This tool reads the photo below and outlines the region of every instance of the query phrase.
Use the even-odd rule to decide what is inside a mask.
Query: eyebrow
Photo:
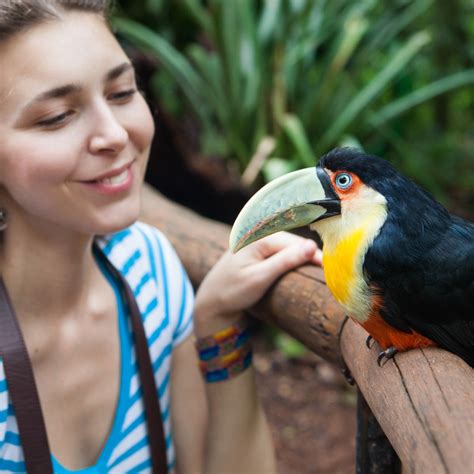
[[[69,84],[57,87],[44,92],[35,97],[31,102],[29,102],[25,108],[27,108],[35,103],[42,102],[51,99],[61,98],[69,95],[81,91],[82,87],[77,84]],[[133,70],[132,64],[128,62],[125,62],[107,72],[104,82],[109,82],[114,80],[121,76],[125,72],[132,69]]]
[[[117,78],[123,74],[125,72],[129,70],[133,70],[134,69],[131,63],[130,62],[126,62],[112,69],[106,74],[105,78],[105,82],[109,82]]]
[[[71,94],[78,91],[82,89],[79,85],[71,84],[66,85],[51,89],[36,96],[32,101],[28,103],[27,107],[35,103],[41,102],[50,99],[60,98]]]

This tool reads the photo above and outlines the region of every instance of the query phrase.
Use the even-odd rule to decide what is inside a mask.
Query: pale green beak
[[[229,246],[234,253],[253,242],[278,231],[289,230],[308,225],[323,218],[340,214],[340,202],[331,184],[329,177],[323,169],[318,167],[312,167],[289,173],[270,182],[256,193],[243,208],[237,218],[231,230]]]

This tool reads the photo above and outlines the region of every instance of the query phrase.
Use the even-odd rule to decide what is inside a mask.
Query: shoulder
[[[153,253],[159,250],[156,246],[170,246],[169,242],[162,232],[156,228],[142,222],[137,222],[132,225],[124,229],[113,234],[97,237],[96,242],[102,250],[109,258],[116,259],[121,255],[127,255],[138,250],[147,251]]]
[[[149,267],[155,277],[159,274],[167,270],[169,266],[180,266],[179,259],[171,244],[164,234],[156,228],[141,222],[137,222],[131,226],[116,233],[97,238],[97,242],[99,246],[112,263],[116,266],[119,271],[126,275],[133,266]]]
[[[144,318],[148,319],[146,315],[156,312],[156,318],[151,318],[157,325],[159,321],[172,330],[175,345],[182,340],[192,331],[192,312],[194,304],[194,296],[193,289],[186,272],[174,249],[169,241],[161,231],[144,223],[138,222],[133,225],[115,234],[99,238],[97,242],[109,260],[125,278],[131,287]]]

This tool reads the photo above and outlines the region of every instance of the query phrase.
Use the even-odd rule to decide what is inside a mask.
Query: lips
[[[133,173],[132,166],[134,162],[133,161],[123,166],[115,169],[92,180],[82,181],[80,183],[100,194],[109,195],[126,192],[132,187],[133,181]]]
[[[102,179],[95,180],[93,181],[99,183],[115,185],[123,183],[127,178],[129,171],[128,167],[126,169],[119,174],[114,176],[106,177]]]
[[[97,183],[114,184],[118,184],[126,179],[127,173],[134,161],[134,160],[124,165],[106,173],[102,174],[95,178],[90,180],[85,180],[82,182],[89,183]]]

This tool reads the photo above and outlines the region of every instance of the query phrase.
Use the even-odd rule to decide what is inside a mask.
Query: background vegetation
[[[239,174],[243,185],[255,187],[288,171],[314,165],[319,156],[337,146],[355,146],[386,158],[456,212],[474,219],[474,3],[469,0],[237,0],[121,0],[113,20],[116,29],[133,56],[145,56],[152,66],[147,75],[149,99],[169,118],[190,156],[218,157]],[[301,344],[280,331],[269,332],[270,340],[289,357],[299,357],[305,350]]]
[[[222,157],[241,171],[245,185],[257,179],[269,180],[289,170],[314,165],[316,158],[335,146],[346,145],[358,146],[388,159],[450,206],[464,208],[474,205],[474,4],[468,0],[357,0],[141,0],[123,0],[114,21],[119,34],[128,42],[155,60],[157,67],[148,85],[156,102],[179,123],[191,117],[199,132],[196,153]]]

